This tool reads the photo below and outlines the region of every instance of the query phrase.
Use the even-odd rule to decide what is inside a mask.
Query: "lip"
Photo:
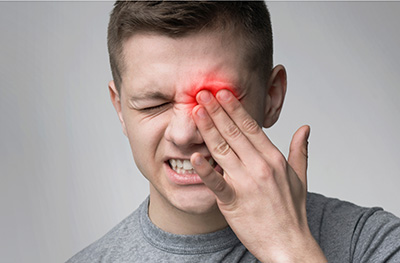
[[[173,183],[177,185],[190,185],[203,184],[203,182],[200,177],[196,173],[190,174],[179,174],[172,169],[168,163],[169,162],[164,162],[164,166],[168,180]]]
[[[174,184],[183,186],[194,185],[204,184],[202,180],[199,176],[199,175],[195,173],[191,174],[179,174],[172,169],[169,164],[167,160],[165,163],[164,161],[164,167],[167,177],[170,182]],[[223,171],[221,167],[217,164],[214,169],[222,175]]]

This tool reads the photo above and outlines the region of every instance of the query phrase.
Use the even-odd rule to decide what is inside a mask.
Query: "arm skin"
[[[309,126],[303,126],[294,134],[291,144],[288,162],[282,154],[271,142],[254,119],[248,114],[237,99],[227,90],[220,90],[215,97],[208,91],[203,90],[197,94],[196,98],[199,104],[192,111],[193,118],[205,142],[213,157],[224,170],[224,175],[220,174],[214,170],[200,153],[195,153],[190,157],[194,168],[208,188],[214,192],[220,210],[233,230],[244,245],[257,259],[263,262],[327,262],[322,251],[312,236],[308,226],[306,214],[307,176],[307,141],[310,130]]]

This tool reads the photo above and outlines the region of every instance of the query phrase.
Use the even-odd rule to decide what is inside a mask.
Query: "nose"
[[[166,139],[173,144],[178,147],[187,147],[203,143],[203,139],[198,130],[192,118],[191,109],[187,109],[180,108],[182,109],[174,109],[174,112],[166,129],[165,134]]]

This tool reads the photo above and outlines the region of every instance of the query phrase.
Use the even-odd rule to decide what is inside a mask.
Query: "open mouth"
[[[168,163],[172,170],[179,174],[194,174],[195,172],[191,163],[190,160],[186,159],[170,159],[169,158]],[[215,168],[217,164],[212,157],[208,157],[210,158],[206,158],[212,167]]]

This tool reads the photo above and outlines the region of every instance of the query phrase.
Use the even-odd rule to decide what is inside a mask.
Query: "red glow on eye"
[[[223,89],[229,90],[237,99],[239,97],[238,96],[235,92],[232,86],[228,84],[229,82],[224,80],[220,78],[216,78],[215,76],[209,76],[203,79],[202,79],[197,83],[195,83],[192,89],[192,95],[195,103],[197,104],[196,97],[199,92],[203,90],[207,90],[212,93],[214,97],[216,96],[217,92]]]
[[[222,77],[215,74],[210,74],[207,76],[203,76],[196,80],[193,80],[191,89],[188,92],[189,97],[187,102],[195,107],[198,103],[196,98],[198,93],[203,90],[206,90],[212,93],[215,98],[218,91],[223,90],[223,89],[228,90],[238,99],[238,88],[233,84],[231,80]]]
[[[194,99],[195,104],[197,105],[198,104],[196,98],[197,95],[200,91],[205,90],[206,90],[212,93],[215,98],[216,96],[217,92],[224,89],[230,91],[237,99],[238,97],[235,93],[232,88],[228,86],[218,85],[208,85],[206,86],[201,86],[195,94]]]
[[[218,91],[223,90],[221,89],[225,89],[228,90],[234,94],[236,93],[234,93],[232,88],[227,86],[215,86],[211,85],[209,86],[204,86],[199,89],[200,90],[196,92],[196,95],[197,97],[197,93],[201,91],[202,90],[206,90],[210,91],[213,95],[215,97]]]

